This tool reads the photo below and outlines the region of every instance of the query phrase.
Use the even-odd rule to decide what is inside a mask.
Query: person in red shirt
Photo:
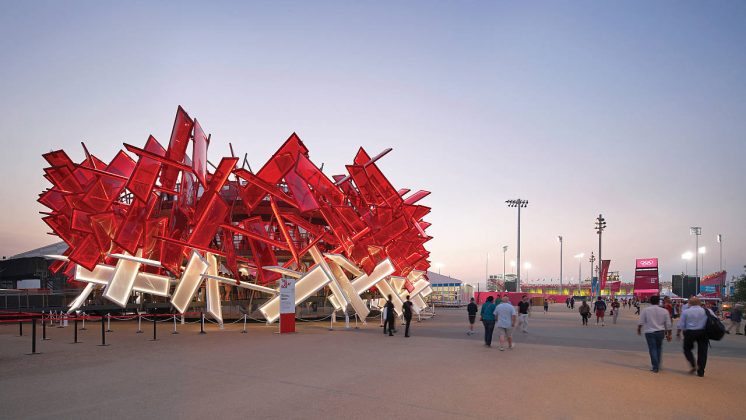
[[[674,319],[674,312],[672,303],[670,297],[666,296],[665,298],[664,296],[663,307],[669,312],[669,316],[673,319]]]

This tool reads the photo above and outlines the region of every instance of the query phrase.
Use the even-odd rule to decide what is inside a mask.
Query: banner
[[[295,332],[295,285],[296,279],[292,278],[281,278],[280,283],[280,333],[286,333]]]
[[[610,265],[610,260],[603,260],[602,263],[601,267],[600,284],[600,288],[601,290],[605,289],[606,284]]]
[[[614,293],[618,293],[621,289],[621,281],[612,281],[614,282],[609,282],[609,288],[610,292]]]
[[[600,295],[600,291],[598,279],[597,277],[592,277],[591,286],[591,294],[595,296]]]
[[[702,279],[700,285],[700,292],[703,296],[710,297],[721,297],[722,289],[725,285],[726,275],[726,271],[721,271],[706,275]]]

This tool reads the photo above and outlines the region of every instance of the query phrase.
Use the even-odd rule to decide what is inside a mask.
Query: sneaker
[[[513,349],[514,347],[514,343],[512,343],[509,345],[509,349]]]
[[[502,346],[500,346],[499,349],[500,351],[504,351],[504,347]]]

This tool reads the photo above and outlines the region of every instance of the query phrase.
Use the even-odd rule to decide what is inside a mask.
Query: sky
[[[428,249],[443,273],[474,284],[503,271],[502,245],[508,245],[507,261],[515,260],[517,213],[504,200],[520,198],[530,201],[521,214],[521,255],[532,267],[522,280],[559,279],[560,251],[557,235],[564,236],[564,282],[577,282],[579,263],[572,255],[586,253],[581,268],[586,278],[591,267],[586,257],[599,246],[593,220],[601,213],[607,221],[602,254],[625,281],[633,281],[635,258],[659,257],[663,280],[686,269],[681,254],[696,249],[688,227],[701,226],[705,273],[719,269],[717,234],[723,234],[723,262],[729,274],[741,274],[746,263],[746,226],[743,164],[746,156],[746,2],[655,1],[443,2],[436,1],[284,2],[220,2],[4,1],[0,1],[0,81],[1,175],[0,255],[11,255],[54,242],[40,218],[37,195],[50,185],[43,178],[43,153],[64,148],[76,161],[84,158],[80,142],[107,161],[127,142],[142,146],[150,133],[166,145],[177,106],[182,105],[213,136],[209,152],[212,161],[229,154],[228,141],[257,170],[293,131],[310,149],[311,159],[329,175],[342,173],[361,145],[372,154],[393,148],[378,164],[396,187],[433,192],[421,203],[431,207]]]

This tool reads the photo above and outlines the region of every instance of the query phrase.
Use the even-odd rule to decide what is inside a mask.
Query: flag
[[[601,290],[605,289],[610,264],[610,260],[603,260],[602,263],[601,267],[600,284],[600,288]]]

